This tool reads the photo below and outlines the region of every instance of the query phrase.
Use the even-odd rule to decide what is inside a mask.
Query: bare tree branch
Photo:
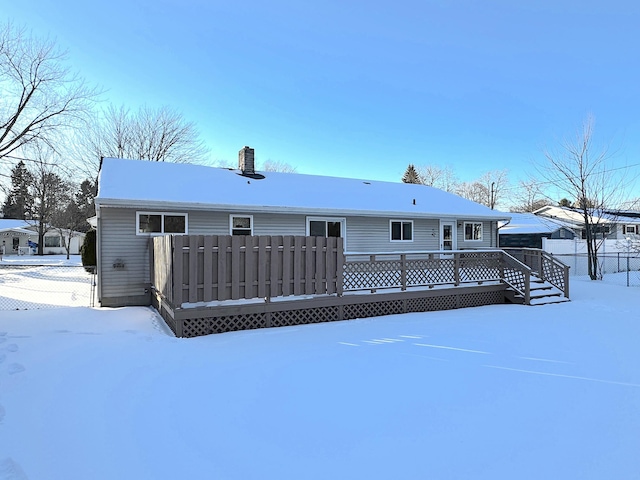
[[[57,145],[56,136],[61,129],[72,127],[83,121],[99,93],[96,89],[88,86],[84,80],[64,66],[66,55],[57,49],[52,41],[40,39],[27,34],[24,28],[16,28],[10,23],[6,23],[0,30],[0,161],[24,146],[35,141],[42,142],[55,150]]]
[[[608,168],[609,155],[606,147],[594,147],[593,142],[594,120],[593,116],[588,116],[574,138],[563,141],[556,151],[545,151],[546,164],[537,167],[540,176],[556,188],[561,194],[573,199],[581,214],[584,224],[588,258],[588,273],[592,280],[601,278],[598,268],[598,251],[606,236],[604,232],[607,219],[603,211],[616,209],[620,204],[627,186],[619,170]]]

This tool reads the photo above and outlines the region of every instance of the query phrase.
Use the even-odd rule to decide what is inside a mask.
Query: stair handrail
[[[559,260],[551,254],[543,250],[540,250],[541,254],[541,269],[542,279],[550,283],[562,291],[565,297],[569,299],[569,271],[570,267]],[[557,281],[558,276],[555,275],[549,276],[545,275],[546,270],[544,267],[545,265],[557,272],[561,272],[562,282]]]
[[[549,283],[560,290],[567,299],[569,298],[569,266],[565,264],[548,252],[541,249],[531,248],[515,248],[503,248],[503,251],[510,252],[510,255],[517,258],[518,254],[521,254],[522,262],[536,272],[540,279]]]
[[[531,268],[504,250],[502,250],[502,260],[505,265],[512,268],[516,272],[522,274],[523,279],[519,282],[510,280],[505,273],[505,267],[502,268],[501,279],[505,283],[517,293],[523,296],[525,305],[530,305],[531,297]],[[513,280],[519,280],[517,277]]]

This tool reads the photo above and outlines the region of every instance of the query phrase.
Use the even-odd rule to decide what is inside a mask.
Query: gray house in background
[[[592,212],[593,222],[596,226],[595,236],[602,239],[603,235],[607,240],[626,240],[626,238],[639,238],[640,234],[640,212],[634,211],[610,210]],[[578,234],[578,238],[586,239],[585,225],[582,213],[577,209],[565,207],[553,206],[546,206],[534,211],[535,215],[547,218],[567,224],[573,225]]]
[[[254,149],[245,147],[239,152],[239,169],[212,168],[204,166],[106,158],[102,161],[96,200],[97,224],[98,296],[102,306],[150,305],[149,237],[160,235],[286,235],[342,237],[345,252],[354,253],[406,252],[498,248],[497,222],[509,220],[510,216],[435,188],[421,185],[296,174],[254,171]]]
[[[536,215],[532,213],[511,213],[511,220],[507,222],[500,222],[499,227],[499,246],[502,248],[513,247],[542,248],[542,238],[555,239],[573,239],[577,236],[579,237],[581,229],[574,224]]]

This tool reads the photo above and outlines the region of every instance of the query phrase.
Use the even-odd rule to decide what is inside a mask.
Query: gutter
[[[308,207],[290,207],[259,205],[233,205],[225,204],[181,203],[147,200],[143,201],[106,198],[102,199],[96,198],[96,213],[99,219],[99,207],[150,209],[156,209],[160,211],[181,211],[185,210],[216,211],[232,213],[267,213],[312,215],[325,216],[347,216],[378,217],[383,216],[403,218],[417,218],[451,220],[466,219],[473,219],[490,221],[511,220],[511,216],[489,215],[477,215],[461,212],[425,212],[393,211],[363,210]]]

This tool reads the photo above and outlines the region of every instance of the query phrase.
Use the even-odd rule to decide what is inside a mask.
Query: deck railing
[[[569,298],[569,267],[544,250],[529,248],[503,248],[507,253],[529,267],[534,274],[544,281],[548,282],[561,290],[566,298]]]
[[[173,308],[181,308],[183,304],[261,298],[267,301],[276,297],[335,294],[339,296],[350,292],[403,291],[414,288],[430,288],[498,283],[506,284],[529,304],[532,264],[540,265],[545,278],[560,283],[564,292],[568,291],[568,280],[560,281],[557,264],[534,251],[520,252],[520,260],[502,250],[427,251],[399,253],[343,252],[341,239],[318,237],[271,236],[210,236],[193,235],[157,237],[151,239],[152,262],[151,271],[153,288]]]
[[[385,289],[397,289],[404,290],[415,287],[459,286],[465,284],[481,284],[491,282],[499,282],[506,283],[523,296],[528,298],[531,271],[528,267],[500,250],[461,250],[457,251],[429,251],[405,253],[349,253],[345,255],[343,287],[345,292],[368,290],[372,292]]]

